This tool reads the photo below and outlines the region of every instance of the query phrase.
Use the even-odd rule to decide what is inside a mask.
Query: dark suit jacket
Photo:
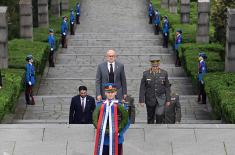
[[[85,110],[83,113],[82,109],[80,97],[80,95],[76,95],[78,96],[74,96],[71,101],[69,117],[69,124],[91,124],[92,122],[92,115],[95,108],[96,107],[94,98],[90,96],[86,96],[86,103]]]
[[[179,100],[179,95],[172,95],[171,98],[171,103],[170,105],[165,107],[165,123],[167,124],[171,124],[176,122],[180,122],[181,120],[181,106]]]
[[[117,87],[117,96],[120,101],[125,93],[126,95],[127,93],[127,89],[126,78],[124,69],[124,65],[121,63],[117,61],[115,61],[114,78],[114,82]],[[96,80],[96,94],[97,96],[100,95],[104,98],[105,97],[104,90],[104,84],[109,82],[109,73],[107,65],[107,62],[102,62],[104,63],[99,64],[97,69]]]

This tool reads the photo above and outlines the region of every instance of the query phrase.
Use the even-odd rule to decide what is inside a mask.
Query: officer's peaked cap
[[[31,55],[27,55],[26,60],[27,61],[31,60],[32,58],[33,60],[33,56]]]

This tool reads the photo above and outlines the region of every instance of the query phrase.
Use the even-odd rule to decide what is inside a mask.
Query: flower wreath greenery
[[[118,107],[118,132],[121,132],[124,127],[125,127],[128,122],[128,118],[129,118],[128,112],[124,107],[123,105],[118,105],[117,109]],[[98,120],[99,115],[101,106],[102,104],[98,106],[93,113],[93,124],[95,127],[96,128],[97,128]],[[106,130],[106,134],[110,133],[109,132],[109,127],[107,124]]]

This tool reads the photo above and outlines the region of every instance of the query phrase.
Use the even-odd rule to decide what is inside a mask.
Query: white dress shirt
[[[115,67],[115,62],[112,63],[108,62],[107,65],[109,73],[110,71],[110,64],[112,64],[113,70],[114,73]]]
[[[80,97],[81,105],[82,107],[82,100],[84,100],[84,110],[86,106],[86,97],[82,98],[83,97]]]

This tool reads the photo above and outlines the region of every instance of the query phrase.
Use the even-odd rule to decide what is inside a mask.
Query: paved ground
[[[209,125],[205,124],[189,125],[145,125],[132,125],[125,135],[124,150],[124,155],[199,155],[234,155],[235,149],[234,138],[235,140],[235,125]],[[7,155],[82,155],[89,155],[93,154],[95,134],[95,131],[92,125],[73,125],[69,126],[65,125],[44,125],[46,124],[22,125],[0,125],[0,154]]]

